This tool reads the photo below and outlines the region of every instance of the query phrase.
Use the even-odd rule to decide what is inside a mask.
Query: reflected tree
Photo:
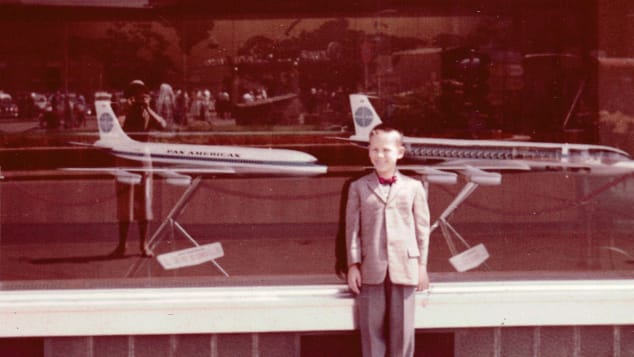
[[[78,57],[84,55],[94,56],[103,65],[103,86],[114,88],[123,88],[133,78],[143,79],[149,86],[157,86],[163,82],[173,82],[182,81],[183,86],[187,87],[188,69],[188,59],[194,47],[203,42],[210,39],[209,33],[214,27],[213,21],[207,19],[176,17],[161,17],[158,22],[115,22],[110,25],[104,38],[99,41],[78,36],[71,36],[70,43],[71,56]],[[172,29],[176,35],[178,47],[182,56],[182,67],[178,68],[169,52],[169,42],[164,35],[166,29]],[[214,42],[209,42],[208,49],[215,49],[219,46]]]
[[[266,61],[285,60],[292,60],[297,61],[300,67],[302,91],[307,91],[311,88],[320,88],[333,90],[342,86],[348,90],[354,90],[363,81],[364,69],[361,57],[361,46],[364,41],[372,42],[373,53],[370,59],[374,66],[377,55],[389,55],[396,51],[418,48],[426,44],[425,40],[417,38],[387,35],[378,30],[374,33],[370,34],[364,31],[351,29],[349,21],[343,18],[326,21],[313,31],[302,31],[299,35],[279,40],[275,40],[262,36],[255,36],[246,41],[239,50],[239,54],[253,56],[257,59]],[[296,25],[301,20],[297,20],[292,26]]]
[[[138,78],[144,80],[149,86],[155,86],[168,79],[175,77],[175,66],[173,61],[168,55],[167,50],[169,44],[165,37],[153,28],[151,23],[114,22],[106,32],[106,36],[101,42],[95,42],[91,47],[103,65],[104,85],[113,88],[123,88],[132,79]]]
[[[187,64],[189,55],[194,47],[204,41],[209,39],[209,33],[214,27],[214,22],[206,19],[175,17],[163,17],[159,23],[166,28],[173,29],[178,39],[178,46],[182,56],[182,68],[178,68],[168,53],[169,42],[162,31],[150,22],[115,22],[109,28],[104,39],[99,42],[87,39],[81,40],[77,38],[73,41],[75,50],[94,53],[102,63],[103,67],[105,85],[114,88],[123,88],[133,78],[139,78],[145,80],[149,86],[157,86],[163,82],[170,82],[181,81],[186,87],[188,69]],[[207,46],[211,49],[218,48],[217,44],[212,42]]]
[[[165,26],[172,28],[175,32],[178,38],[178,44],[182,57],[182,70],[181,74],[182,82],[182,86],[188,88],[189,64],[189,57],[194,47],[205,41],[210,41],[207,46],[208,49],[216,49],[219,47],[217,43],[210,40],[210,33],[214,28],[214,21],[204,18],[198,18],[178,16],[172,17],[163,17],[161,23]]]

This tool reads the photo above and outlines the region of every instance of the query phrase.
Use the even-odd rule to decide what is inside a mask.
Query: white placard
[[[218,242],[208,244],[176,251],[159,255],[158,254],[157,259],[164,269],[168,270],[196,265],[211,261],[221,257],[224,255],[223,248],[219,242]]]
[[[489,258],[489,254],[484,245],[481,243],[477,245],[466,250],[461,253],[451,257],[449,260],[452,265],[458,272],[462,272],[467,271],[476,267],[480,265]]]

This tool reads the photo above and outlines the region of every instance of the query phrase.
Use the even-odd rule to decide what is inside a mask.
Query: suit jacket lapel
[[[374,173],[368,175],[366,181],[370,190],[386,204],[390,202],[396,195],[398,191],[403,188],[403,177],[398,170],[395,174],[397,178],[396,182],[392,184],[388,194],[387,199],[381,190],[381,184],[379,183],[377,175]]]
[[[386,198],[381,191],[380,183],[379,183],[377,175],[373,173],[366,176],[366,182],[369,188],[382,202],[386,203]]]

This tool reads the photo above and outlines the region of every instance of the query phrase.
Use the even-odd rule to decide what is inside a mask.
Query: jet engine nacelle
[[[170,178],[166,179],[167,183],[171,185],[180,186],[187,186],[191,184],[191,177],[187,177],[185,178]]]
[[[481,185],[488,186],[497,185],[501,184],[502,175],[499,173],[489,172],[478,169],[470,167],[465,170],[464,174],[468,181]]]
[[[126,184],[135,185],[140,184],[141,180],[141,175],[133,173],[128,172],[123,170],[115,170],[110,172],[115,176],[117,182],[123,183]]]
[[[428,167],[416,167],[410,166],[411,169],[414,169],[414,171],[421,175],[423,181],[434,184],[448,185],[457,184],[457,175],[456,173],[444,171]]]
[[[445,174],[430,174],[422,175],[423,179],[423,181],[428,182],[433,184],[448,185],[452,185],[457,183],[457,175],[452,173],[449,173]]]
[[[165,178],[167,183],[172,185],[181,186],[186,186],[190,185],[192,180],[190,176],[168,171],[162,171],[158,172],[161,176]]]

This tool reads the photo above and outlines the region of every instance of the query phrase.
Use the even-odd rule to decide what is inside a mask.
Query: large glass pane
[[[338,283],[335,266],[345,266],[341,248],[341,212],[348,183],[370,167],[365,148],[343,140],[356,133],[349,94],[365,93],[381,119],[404,130],[409,155],[402,165],[422,165],[458,175],[456,184],[428,183],[433,228],[429,265],[434,279],[478,279],[631,277],[634,260],[632,162],[634,122],[631,105],[632,62],[626,11],[601,1],[577,5],[529,3],[502,6],[494,1],[478,5],[434,4],[359,11],[343,5],[331,11],[320,6],[297,9],[289,5],[250,11],[199,6],[116,9],[73,7],[4,7],[0,27],[6,38],[0,42],[0,120],[2,180],[0,184],[0,280],[5,289],[39,287],[219,285]],[[106,99],[122,123],[130,105],[126,91],[132,80],[142,80],[151,93],[151,107],[167,120],[167,129],[150,133],[148,141],[164,150],[94,147],[105,119],[96,115],[95,99]],[[117,211],[122,190],[114,178],[127,182],[152,170],[153,220],[149,223],[148,243],[154,257],[142,257],[137,223],[130,224],[125,254],[111,254],[119,242],[120,229]],[[313,156],[300,167],[328,167],[327,173],[309,174],[280,170],[284,154],[275,148]],[[484,246],[489,257],[481,265],[475,263]],[[255,159],[243,149],[267,149]],[[427,180],[419,171],[403,167],[406,173]],[[471,262],[474,266],[464,272],[455,272]],[[200,162],[216,164],[201,170]],[[458,255],[458,267],[449,260]],[[209,249],[187,250],[198,245]]]

